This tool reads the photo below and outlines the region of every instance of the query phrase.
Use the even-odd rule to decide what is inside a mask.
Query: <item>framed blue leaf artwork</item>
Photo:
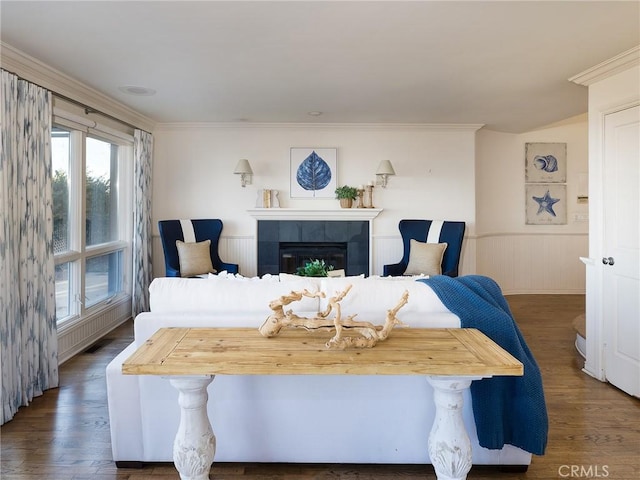
[[[290,154],[291,163],[290,178],[291,176],[290,194],[292,198],[335,198],[335,190],[337,187],[336,169],[337,163],[337,148],[306,148],[292,147]]]

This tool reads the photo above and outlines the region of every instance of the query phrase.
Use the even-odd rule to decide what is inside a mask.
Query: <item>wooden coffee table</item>
[[[289,330],[274,338],[263,338],[256,328],[161,328],[124,363],[122,369],[125,374],[166,376],[179,392],[181,419],[174,445],[174,463],[183,480],[207,480],[215,452],[215,438],[207,413],[207,387],[216,375],[294,375],[424,375],[434,389],[436,413],[428,444],[429,455],[438,479],[464,480],[471,467],[471,445],[462,418],[463,393],[474,380],[500,375],[522,376],[524,368],[520,362],[476,329],[395,329],[387,340],[369,349],[327,350],[324,344],[333,335],[328,332],[308,332],[300,330]]]

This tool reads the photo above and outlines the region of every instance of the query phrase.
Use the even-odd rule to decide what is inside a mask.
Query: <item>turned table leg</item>
[[[462,418],[463,394],[464,390],[468,389],[474,377],[426,377],[434,390],[434,398],[436,409],[436,413],[433,426],[429,436],[428,443],[429,456],[434,467],[438,480],[465,480],[472,465],[471,444]]]
[[[179,473],[182,480],[208,480],[211,467],[215,454],[216,440],[207,413],[207,404],[208,398],[207,387],[212,381],[215,376],[183,376],[169,377],[170,382],[179,392],[178,400],[181,410],[179,427],[175,438],[173,450],[174,464]]]

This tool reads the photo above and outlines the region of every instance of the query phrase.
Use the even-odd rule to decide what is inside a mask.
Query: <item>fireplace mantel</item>
[[[340,221],[354,220],[371,221],[384,209],[373,208],[329,209],[313,209],[291,208],[255,208],[247,210],[250,215],[258,220],[329,220]]]

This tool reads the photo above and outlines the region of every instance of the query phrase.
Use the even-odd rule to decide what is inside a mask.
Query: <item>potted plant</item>
[[[316,260],[310,260],[302,267],[298,267],[296,271],[296,275],[311,277],[327,277],[327,272],[334,269],[333,265],[326,264],[324,260],[314,259]]]
[[[340,206],[343,208],[351,208],[353,204],[353,200],[357,199],[358,193],[357,188],[345,185],[335,189],[336,198],[340,200]]]

